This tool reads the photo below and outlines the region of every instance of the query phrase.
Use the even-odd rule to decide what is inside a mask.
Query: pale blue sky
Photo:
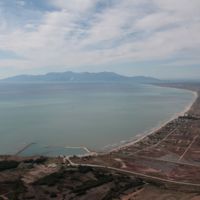
[[[53,71],[65,71],[70,70],[79,72],[84,71],[98,72],[99,71],[112,71],[130,76],[135,75],[144,75],[167,79],[170,78],[200,78],[200,0],[98,0],[0,0],[0,78],[20,74],[38,74]]]

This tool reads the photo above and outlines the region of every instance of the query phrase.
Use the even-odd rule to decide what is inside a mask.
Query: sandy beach
[[[183,111],[176,113],[168,120],[158,125],[149,131],[142,133],[138,134],[133,138],[127,141],[123,141],[123,144],[120,145],[120,144],[116,147],[109,149],[111,150],[105,151],[105,154],[108,153],[116,152],[128,147],[137,143],[149,136],[153,134],[163,128],[167,124],[172,121],[176,119],[180,116],[184,116],[183,115],[188,113],[189,112],[196,101],[198,97],[198,92],[196,91],[191,90],[187,89],[183,89],[189,91],[194,97],[192,101],[187,105]],[[113,146],[112,144],[109,146]]]

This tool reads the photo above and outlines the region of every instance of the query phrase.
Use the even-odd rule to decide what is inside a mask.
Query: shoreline
[[[172,121],[178,118],[178,117],[188,113],[191,109],[197,100],[197,99],[199,96],[198,92],[194,90],[190,89],[183,88],[173,87],[174,88],[183,90],[188,91],[193,95],[193,99],[186,105],[182,111],[176,113],[166,121],[161,122],[159,123],[154,127],[141,133],[139,133],[133,137],[127,140],[122,140],[115,144],[109,144],[103,147],[102,149],[98,150],[94,151],[96,150],[87,149],[89,148],[86,146],[75,147],[71,146],[63,146],[63,148],[79,148],[84,150],[85,152],[84,154],[80,154],[74,155],[76,154],[68,155],[70,157],[75,155],[76,156],[81,157],[104,155],[122,150],[141,141],[147,137],[148,137],[163,128],[167,124]],[[17,155],[29,147],[30,144],[34,144],[32,143],[30,143],[26,145],[16,153],[14,154]],[[166,87],[170,88],[171,87],[165,86],[157,86],[160,87]]]
[[[109,150],[105,150],[105,152],[101,153],[97,152],[98,155],[107,154],[108,154],[122,150],[141,141],[145,138],[153,134],[161,129],[165,126],[170,122],[178,118],[178,117],[188,113],[191,109],[197,100],[199,96],[197,91],[181,88],[175,87],[173,88],[185,90],[190,92],[192,93],[194,97],[184,109],[185,110],[176,113],[168,120],[167,121],[160,124],[153,128],[148,131],[138,134],[133,138],[129,140],[127,140],[124,144],[118,145],[116,143],[117,147],[112,148]],[[140,137],[137,139],[135,138]],[[160,85],[159,87],[161,87]],[[166,87],[165,85],[164,87]]]

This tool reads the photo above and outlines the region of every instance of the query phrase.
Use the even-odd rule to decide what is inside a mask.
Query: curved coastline
[[[79,148],[84,150],[87,149],[86,153],[77,155],[77,156],[82,157],[91,155],[95,155],[110,154],[108,153],[119,151],[125,148],[135,144],[141,141],[145,138],[153,134],[161,129],[167,124],[180,116],[181,116],[189,112],[193,105],[196,101],[198,97],[198,92],[193,90],[182,88],[175,88],[178,89],[183,89],[181,90],[189,91],[193,96],[192,100],[188,103],[182,111],[176,113],[171,117],[166,120],[166,121],[158,123],[155,127],[151,128],[151,129],[138,134],[135,136],[127,140],[122,140],[118,143],[114,144],[109,144],[101,149],[96,151],[92,149],[88,150],[88,146],[72,147],[70,145],[70,148]]]
[[[171,118],[164,122],[156,126],[150,130],[136,135],[136,136],[128,140],[127,141],[123,140],[123,144],[116,144],[116,146],[118,147],[111,148],[108,150],[104,150],[106,151],[102,154],[106,154],[119,151],[130,146],[135,144],[141,141],[145,138],[153,134],[161,129],[165,126],[170,122],[178,118],[178,117],[188,113],[191,109],[197,100],[197,99],[199,96],[198,92],[193,90],[182,88],[177,88],[175,89],[180,89],[188,91],[193,94],[194,97],[184,109],[183,111],[175,113]],[[115,144],[110,144],[111,147],[115,145]],[[107,146],[109,146],[108,144]],[[100,152],[99,154],[101,154]]]

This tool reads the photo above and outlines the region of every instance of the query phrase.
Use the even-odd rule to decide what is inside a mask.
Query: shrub
[[[0,171],[6,170],[10,169],[17,168],[19,164],[19,162],[15,161],[0,161]]]

